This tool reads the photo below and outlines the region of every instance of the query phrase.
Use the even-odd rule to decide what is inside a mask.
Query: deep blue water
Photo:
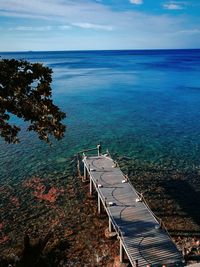
[[[15,181],[39,174],[45,175],[49,173],[63,172],[66,168],[65,158],[73,155],[81,149],[95,146],[101,140],[104,147],[109,149],[113,153],[124,155],[138,159],[138,163],[146,162],[167,167],[174,166],[178,169],[200,170],[200,125],[199,121],[200,111],[200,50],[151,50],[147,51],[104,51],[48,52],[0,53],[3,58],[27,59],[33,62],[41,62],[53,69],[53,81],[52,85],[54,101],[68,114],[65,121],[67,125],[66,137],[62,141],[55,142],[52,148],[43,143],[33,134],[27,133],[23,129],[21,136],[22,140],[19,145],[8,145],[0,140],[0,180],[4,182]],[[17,121],[23,126],[23,122]]]

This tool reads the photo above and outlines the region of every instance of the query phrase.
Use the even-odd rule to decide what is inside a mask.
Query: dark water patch
[[[165,70],[182,72],[189,71],[193,71],[195,69],[193,65],[187,64],[183,61],[184,62],[176,61],[170,61],[168,60],[163,62],[145,63],[138,64],[145,68],[151,68],[156,70],[160,70],[161,71],[167,69]]]
[[[200,204],[200,190],[199,186],[194,186],[196,178],[198,181],[200,176],[195,173],[192,174],[191,173],[187,180],[173,180],[169,182],[164,182],[163,187],[164,187],[166,191],[165,193],[171,196],[172,199],[176,202],[177,202],[180,207],[184,213],[183,217],[188,216],[192,219],[190,220],[194,221],[197,225],[200,225],[200,216],[198,208]]]
[[[185,86],[181,86],[183,87],[178,87],[177,90],[184,91],[188,93],[199,93],[200,91],[200,87],[190,86],[185,87],[187,86]]]

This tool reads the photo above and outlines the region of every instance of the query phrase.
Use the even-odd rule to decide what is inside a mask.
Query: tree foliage
[[[51,134],[57,139],[61,139],[64,135],[65,129],[65,125],[61,122],[66,116],[57,106],[53,104],[52,97],[51,83],[52,81],[52,70],[44,65],[37,63],[31,63],[25,60],[5,59],[1,59],[0,62],[0,135],[7,143],[15,143],[19,142],[18,134],[20,130],[20,127],[10,123],[9,120],[12,115],[13,114],[27,122],[28,122],[27,131],[34,131],[38,134],[39,138],[47,142],[50,142],[49,138]]]

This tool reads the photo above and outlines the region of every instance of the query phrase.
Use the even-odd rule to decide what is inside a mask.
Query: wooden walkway
[[[140,196],[115,163],[106,153],[105,155],[86,157],[88,156],[83,156],[84,170],[84,176],[90,178],[90,193],[92,194],[94,189],[96,189],[98,196],[98,208],[99,214],[103,206],[107,213],[109,220],[109,230],[117,232],[120,243],[120,258],[123,262],[125,252],[132,266],[144,267],[149,266],[157,267],[158,266],[183,266],[183,259],[182,255],[178,250],[166,231],[160,226],[159,222]]]

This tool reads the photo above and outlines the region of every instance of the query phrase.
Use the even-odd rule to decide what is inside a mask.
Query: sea
[[[63,122],[67,125],[65,136],[61,141],[54,141],[51,147],[38,139],[37,135],[26,131],[26,124],[21,120],[14,117],[10,120],[21,127],[20,144],[6,144],[1,138],[0,143],[0,184],[17,182],[38,174],[57,172],[62,172],[66,167],[66,158],[74,157],[80,150],[92,148],[101,142],[104,151],[109,150],[111,154],[137,159],[138,164],[151,163],[167,168],[173,165],[178,170],[183,169],[189,171],[200,170],[200,49],[189,49],[185,50],[136,50],[114,51],[70,51],[48,52],[18,52],[0,53],[1,58],[23,59],[33,62],[39,62],[53,69],[53,80],[52,85],[53,101],[68,115]]]

